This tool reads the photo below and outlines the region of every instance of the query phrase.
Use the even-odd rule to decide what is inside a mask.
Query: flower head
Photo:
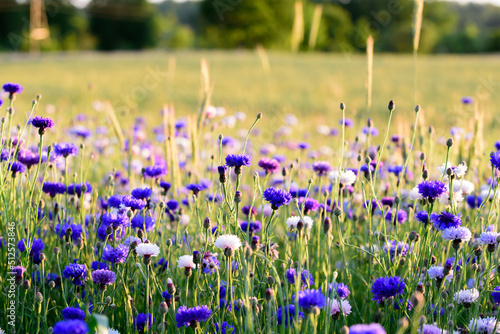
[[[313,171],[316,172],[317,175],[321,177],[322,176],[327,175],[330,170],[331,170],[331,166],[329,162],[325,161],[317,161],[312,164]]]
[[[156,244],[148,243],[140,243],[135,249],[135,250],[138,256],[149,258],[150,257],[155,257],[160,253],[160,249]]]
[[[258,166],[262,168],[266,173],[267,174],[271,174],[279,170],[280,166],[280,163],[276,160],[277,159],[264,157],[259,161]]]
[[[135,329],[140,333],[144,333],[146,329],[146,323],[148,323],[148,327],[152,327],[151,326],[155,321],[155,317],[151,314],[147,315],[147,314],[140,313],[135,317],[133,319],[134,329]]]
[[[156,164],[157,165],[145,167],[144,171],[144,175],[149,178],[153,178],[156,179],[167,174],[168,173],[167,169],[164,165]]]
[[[49,197],[54,197],[58,194],[64,194],[66,191],[66,187],[63,183],[57,182],[44,182],[42,187],[42,191],[47,194],[51,196]]]
[[[3,85],[3,90],[11,95],[11,96],[15,94],[19,94],[23,91],[23,87],[19,84],[15,83],[7,83]]]
[[[177,261],[178,263],[178,268],[190,268],[195,269],[196,267],[196,265],[193,260],[193,256],[191,255],[183,255],[182,257],[181,255]]]
[[[152,189],[147,187],[143,188],[137,188],[132,190],[131,194],[134,198],[138,199],[145,200],[151,197],[152,193]]]
[[[63,321],[57,322],[53,328],[53,334],[85,334],[89,333],[89,329],[87,325],[84,321],[80,320],[65,320]]]
[[[62,276],[65,278],[72,281],[72,283],[76,286],[82,286],[84,281],[86,280],[87,269],[85,265],[78,264],[76,259],[75,261],[74,259],[74,263],[70,264],[63,269]]]
[[[405,288],[406,286],[403,280],[398,276],[391,277],[387,276],[388,277],[381,277],[376,279],[372,286],[372,292],[374,296],[372,300],[379,302],[385,298],[391,297],[395,297],[400,294],[404,293]]]
[[[468,325],[470,332],[475,333],[473,332],[480,334],[491,334],[500,333],[500,325],[496,319],[496,317],[486,317],[482,318],[478,318],[472,319],[471,320]]]
[[[442,238],[445,240],[449,241],[453,241],[468,242],[471,238],[471,232],[468,228],[460,226],[456,227],[451,227],[447,228],[442,231]]]
[[[180,328],[184,326],[190,326],[194,328],[198,327],[198,323],[206,321],[212,316],[211,310],[205,305],[194,307],[189,309],[185,306],[180,306],[176,315],[177,327]]]
[[[312,310],[312,308],[316,307],[320,309],[324,307],[326,303],[326,297],[322,294],[320,290],[309,289],[307,290],[299,291],[298,298],[298,302],[300,307],[308,311],[308,312]]]
[[[433,213],[430,218],[432,222],[434,227],[438,229],[443,231],[444,230],[451,227],[457,227],[461,225],[461,216],[460,214],[456,215],[446,211],[444,211],[439,214],[437,214]]]
[[[479,298],[479,293],[477,289],[473,288],[474,289],[467,289],[461,290],[455,293],[454,297],[455,301],[459,304],[463,304],[464,306],[469,307],[473,303]]]
[[[340,316],[341,314],[348,315],[351,313],[352,308],[350,304],[347,300],[341,300],[340,303],[337,299],[333,299],[328,302],[328,305],[331,306],[330,313],[331,316]]]
[[[227,166],[231,167],[240,168],[243,166],[249,166],[251,162],[251,158],[249,155],[241,154],[230,154],[225,158],[226,164]]]
[[[417,185],[419,193],[422,197],[432,202],[434,201],[445,192],[446,192],[446,187],[444,183],[440,181],[424,181]]]
[[[308,229],[309,231],[312,227],[313,223],[313,219],[308,216],[303,216],[303,219],[298,216],[292,216],[286,220],[286,223],[289,229],[296,229],[299,222],[302,222],[304,228]]]
[[[480,243],[487,245],[496,245],[497,243],[497,239],[500,235],[500,234],[496,232],[491,231],[489,232],[483,232],[480,237],[479,240]]]
[[[235,251],[236,250],[242,246],[241,240],[235,235],[222,235],[217,237],[216,241],[214,242],[214,246],[222,250],[230,249]]]
[[[115,264],[124,262],[128,254],[128,252],[129,248],[124,245],[120,244],[114,248],[109,245],[107,245],[103,251],[102,258],[103,261],[107,261]]]
[[[292,197],[290,193],[286,191],[283,190],[270,187],[263,192],[263,196],[266,201],[270,203],[273,210],[277,210],[280,206],[288,205],[292,199]]]
[[[80,308],[71,307],[67,307],[62,310],[62,316],[64,320],[75,320],[73,319],[81,320],[85,320],[85,312],[79,309]]]
[[[61,156],[65,158],[69,157],[70,156],[78,154],[78,149],[76,145],[72,143],[60,143],[54,145],[54,151],[57,156]]]
[[[349,329],[349,333],[352,334],[386,334],[385,330],[380,324],[376,323],[373,323],[369,324],[360,324],[352,325]]]
[[[43,135],[46,129],[51,128],[56,124],[51,120],[53,119],[37,116],[31,120],[31,123],[34,127],[39,129],[39,134],[42,135]]]

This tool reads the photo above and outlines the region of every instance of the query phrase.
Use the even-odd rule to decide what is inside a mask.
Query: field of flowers
[[[499,222],[499,197],[500,143],[489,141],[495,133],[484,134],[493,121],[475,95],[451,101],[468,118],[463,127],[447,129],[422,120],[443,116],[426,115],[426,109],[417,105],[412,111],[399,111],[398,103],[388,99],[385,111],[377,111],[375,121],[358,112],[354,118],[348,103],[338,103],[325,122],[311,122],[306,114],[233,112],[214,105],[207,64],[202,63],[202,96],[198,111],[179,116],[169,104],[147,117],[119,112],[110,102],[90,100],[82,112],[63,114],[48,107],[42,95],[30,96],[23,89],[29,82],[3,84],[0,159],[0,287],[0,327],[7,333],[44,333],[65,334],[96,333],[436,333],[500,333],[498,307],[500,303]],[[406,121],[395,132],[394,119],[399,112]],[[18,104],[31,106],[28,111],[18,108]]]

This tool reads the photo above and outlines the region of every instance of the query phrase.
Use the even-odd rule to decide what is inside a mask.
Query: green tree
[[[97,47],[102,50],[127,49],[142,49],[155,46],[158,35],[158,28],[156,19],[156,13],[153,5],[144,0],[92,0],[87,9],[89,17],[90,31],[98,39]]]

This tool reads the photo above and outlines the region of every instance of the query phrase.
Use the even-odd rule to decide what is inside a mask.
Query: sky
[[[500,6],[500,0],[447,0],[449,1],[453,1],[463,3],[491,3]],[[76,6],[83,7],[91,0],[73,0],[73,2]],[[158,3],[164,1],[162,0],[148,0],[153,3]],[[181,2],[190,1],[188,0],[174,0],[173,1],[177,2]]]

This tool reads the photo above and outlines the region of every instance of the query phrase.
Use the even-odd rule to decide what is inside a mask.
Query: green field
[[[268,116],[285,113],[292,113],[314,115],[313,121],[334,125],[339,118],[338,103],[344,101],[348,107],[348,117],[354,118],[355,111],[364,116],[366,99],[366,57],[360,54],[295,54],[269,53],[271,72],[266,74],[256,53],[243,51],[229,52],[173,52],[56,54],[37,57],[14,55],[1,55],[0,72],[4,81],[20,82],[25,86],[24,98],[17,103],[19,109],[28,109],[28,96],[43,95],[43,106],[50,104],[56,106],[59,121],[68,122],[67,115],[87,111],[91,100],[110,100],[117,110],[127,109],[149,117],[157,115],[164,103],[174,104],[177,114],[184,115],[198,109],[200,93],[200,59],[205,58],[209,61],[211,80],[214,86],[213,105],[225,107],[230,112],[241,110],[252,114],[262,112]],[[500,104],[498,69],[500,62],[499,56],[448,56],[420,56],[418,62],[418,91],[417,102],[424,110],[423,125],[433,124],[438,130],[438,135],[445,135],[451,125],[467,127],[470,116],[461,106],[460,99],[464,96],[472,96],[486,116],[487,126],[493,127],[500,121],[495,118],[496,106]],[[374,61],[372,118],[376,120],[386,112],[387,101],[396,100],[398,110],[393,125],[398,128],[412,121],[414,67],[411,55],[376,55]],[[175,71],[167,75],[169,60],[175,57]],[[152,82],[150,76],[151,70],[160,74]],[[87,87],[91,82],[94,88],[91,94]]]

